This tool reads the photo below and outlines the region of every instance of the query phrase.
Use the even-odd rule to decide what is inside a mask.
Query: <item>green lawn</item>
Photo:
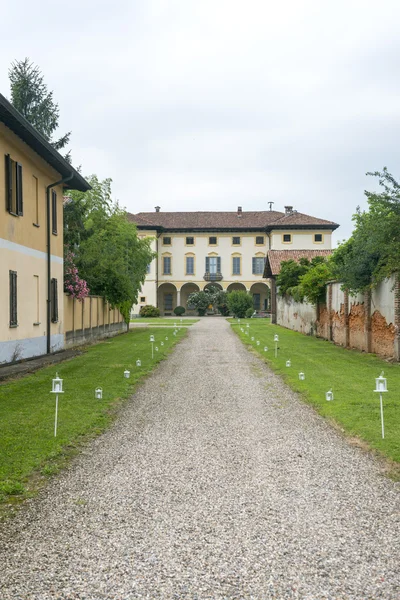
[[[54,366],[44,368],[22,378],[0,384],[0,502],[18,496],[23,498],[38,486],[45,476],[57,472],[71,455],[75,454],[83,441],[103,431],[112,419],[119,404],[131,394],[136,384],[148,373],[170,352],[173,345],[187,333],[187,329],[183,328],[174,336],[171,330],[151,329],[158,350],[152,360],[148,329],[138,329],[88,347],[84,354]],[[63,380],[65,393],[59,396],[59,414],[57,438],[54,437],[55,396],[50,392],[56,371]],[[100,401],[94,397],[95,387],[103,387],[103,397]],[[130,370],[130,378],[126,379],[123,375],[125,369]],[[136,359],[141,359],[141,367],[136,367]]]
[[[326,418],[334,420],[349,436],[357,436],[391,460],[400,462],[400,367],[398,363],[391,364],[372,355],[344,349],[324,340],[298,333],[269,323],[269,321],[254,319],[242,319],[239,325],[236,319],[230,323],[243,342],[252,346],[292,389],[298,392]],[[385,440],[381,436],[380,405],[378,393],[374,393],[375,379],[383,371],[387,379],[388,393],[384,394],[384,408]],[[274,334],[279,334],[278,357],[274,356],[275,345],[273,340]],[[328,402],[325,398],[325,393],[332,388],[335,400]],[[298,375],[301,370],[305,373],[305,381],[300,381]],[[242,326],[246,330],[249,323],[249,336],[240,331]],[[286,367],[287,359],[291,359],[291,367]],[[264,351],[264,346],[268,346],[268,352]]]
[[[180,317],[172,318],[163,318],[141,318],[131,319],[130,323],[140,325],[144,324],[148,324],[153,326],[162,325],[168,325],[173,327],[175,323],[178,327],[181,326],[191,325],[200,320],[193,317],[193,319],[189,318],[182,318],[182,324],[180,321]]]

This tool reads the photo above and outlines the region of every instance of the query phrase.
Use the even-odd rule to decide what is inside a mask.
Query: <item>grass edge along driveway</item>
[[[133,392],[137,384],[148,374],[170,353],[174,345],[187,334],[187,328],[178,329],[175,336],[171,330],[151,328],[151,333],[155,338],[153,360],[151,355],[150,330],[138,329],[97,343],[88,347],[82,355],[55,365],[43,368],[19,379],[9,380],[0,385],[0,506],[16,503],[36,493],[48,476],[58,472],[79,450],[83,443],[103,432],[116,416],[119,407]],[[54,437],[55,395],[50,392],[56,371],[63,380],[64,394],[59,395],[58,437]],[[95,399],[95,390],[98,386],[104,390],[102,400]],[[130,379],[124,377],[125,368],[130,371]],[[137,359],[141,359],[141,367],[136,366]]]
[[[400,363],[390,363],[373,355],[343,348],[320,338],[309,336],[275,325],[270,324],[269,320],[242,319],[239,324],[236,319],[229,322],[241,341],[256,351],[275,372],[280,375],[287,384],[324,417],[338,425],[344,434],[363,440],[368,446],[392,462],[391,475],[398,479],[400,472]],[[376,379],[383,370],[387,380],[388,392],[383,395],[385,434],[385,439],[381,438],[381,427],[379,394],[374,392]],[[325,394],[329,389],[333,389],[334,401],[326,401]],[[279,335],[278,354],[276,359],[274,337],[275,333]],[[299,372],[304,372],[305,376],[304,381],[299,380]],[[286,360],[291,360],[291,367],[286,366]]]

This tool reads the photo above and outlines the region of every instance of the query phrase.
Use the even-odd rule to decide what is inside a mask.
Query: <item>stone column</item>
[[[181,291],[179,290],[177,290],[177,306],[181,306]]]
[[[276,283],[275,278],[271,278],[271,323],[276,324],[277,322],[277,310],[276,291]]]

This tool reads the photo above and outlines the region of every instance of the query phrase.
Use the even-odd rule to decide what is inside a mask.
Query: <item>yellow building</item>
[[[62,349],[64,344],[63,277],[63,193],[64,187],[85,191],[91,188],[84,179],[26,120],[0,93],[0,153],[3,157],[0,161],[0,305],[1,309],[0,328],[0,363],[41,355]]]
[[[172,314],[175,306],[183,306],[190,315],[191,310],[187,300],[190,293],[205,289],[211,285],[226,291],[241,290],[249,292],[253,297],[254,308],[257,312],[270,309],[270,284],[263,277],[265,263],[268,252],[272,250],[323,250],[322,254],[331,248],[331,232],[339,226],[335,223],[300,213],[287,206],[284,212],[272,211],[244,211],[239,206],[236,212],[163,212],[157,206],[154,213],[140,213],[128,216],[137,226],[139,236],[153,238],[152,248],[158,255],[149,266],[145,282],[139,295],[138,304],[133,307],[133,313],[139,313],[140,307],[149,304],[158,306],[163,314]]]

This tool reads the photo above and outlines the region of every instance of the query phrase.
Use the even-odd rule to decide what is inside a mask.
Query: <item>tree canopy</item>
[[[381,172],[366,173],[379,179],[379,184],[383,189],[381,193],[364,191],[368,201],[368,211],[362,211],[358,208],[353,218],[355,227],[350,239],[340,245],[331,258],[335,277],[343,283],[343,287],[354,293],[374,287],[384,279],[399,271],[400,267],[400,185],[385,167]]]
[[[137,297],[146,275],[147,267],[155,255],[150,246],[150,239],[138,239],[136,226],[128,220],[126,214],[111,197],[111,179],[101,181],[93,175],[87,178],[92,188],[89,192],[70,191],[64,202],[64,238],[66,247],[73,250],[80,277],[85,280],[92,294],[104,297],[111,305],[119,308],[128,322],[131,305],[137,302]]]
[[[16,109],[53,145],[56,150],[62,150],[69,142],[71,132],[66,133],[59,139],[53,140],[53,135],[58,128],[59,120],[59,106],[54,100],[52,91],[49,91],[39,67],[30,62],[29,58],[25,58],[24,60],[14,61],[9,70],[9,76],[11,91],[11,102]],[[69,152],[65,158],[70,159]]]

